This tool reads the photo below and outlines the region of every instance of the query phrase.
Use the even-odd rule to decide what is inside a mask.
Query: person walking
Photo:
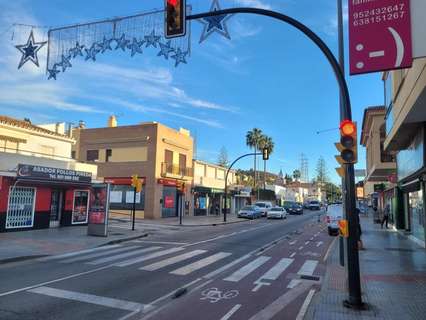
[[[219,214],[220,208],[218,203],[216,203],[215,206],[215,213],[217,217]]]
[[[381,222],[381,227],[383,230],[383,227],[384,223],[387,230],[388,228],[388,224],[390,212],[390,205],[388,205],[390,204],[386,205],[384,212],[382,221]]]

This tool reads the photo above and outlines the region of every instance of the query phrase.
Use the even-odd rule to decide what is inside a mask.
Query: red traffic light
[[[167,0],[167,4],[169,4],[173,6],[176,6],[178,1],[179,0]]]
[[[186,0],[166,0],[165,5],[166,5],[165,12],[165,37],[170,38],[184,36],[186,32]]]
[[[356,131],[356,127],[355,123],[349,120],[345,120],[341,122],[340,126],[340,130],[342,134],[348,136],[353,135]]]

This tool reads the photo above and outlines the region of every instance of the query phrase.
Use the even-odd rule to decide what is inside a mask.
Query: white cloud
[[[272,6],[260,0],[236,0],[237,3],[242,6],[260,8],[260,9],[271,10],[272,8]]]

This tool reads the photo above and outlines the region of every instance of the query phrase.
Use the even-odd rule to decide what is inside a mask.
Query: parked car
[[[284,201],[284,202],[283,206],[286,211],[288,212],[288,209],[297,203],[294,201]]]
[[[256,201],[254,205],[260,208],[261,213],[262,217],[267,215],[267,212],[273,207],[271,202],[263,201]]]
[[[299,204],[295,203],[292,204],[292,205],[287,208],[286,207],[286,211],[290,214],[303,214],[303,206]]]
[[[276,207],[272,207],[267,213],[267,218],[270,219],[285,219],[287,218],[287,214],[286,210],[282,207],[278,207],[278,206]]]
[[[316,200],[311,200],[309,203],[309,210],[320,210],[321,208],[320,202]]]
[[[244,218],[253,219],[260,218],[261,216],[261,212],[260,208],[254,205],[249,205],[251,206],[246,206],[239,210],[238,215],[239,218]]]
[[[326,221],[328,229],[328,234],[331,236],[337,236],[339,233],[339,226],[338,224],[339,220],[343,219],[343,209],[342,205],[338,204],[332,204],[334,205],[329,205],[328,210],[326,214]]]

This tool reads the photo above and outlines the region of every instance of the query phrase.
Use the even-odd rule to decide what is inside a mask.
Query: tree
[[[291,183],[293,180],[292,176],[286,173],[285,176],[285,182],[287,183]]]
[[[247,132],[246,137],[246,145],[249,147],[254,149],[254,153],[256,153],[259,148],[259,144],[262,136],[262,132],[261,130],[257,128],[253,128],[252,130]],[[258,156],[254,155],[254,167],[253,188],[257,187],[256,186],[256,163],[257,157]]]
[[[294,180],[298,181],[300,179],[301,175],[301,174],[300,170],[297,170],[297,169],[293,171],[293,176]]]
[[[228,168],[229,164],[228,154],[226,149],[223,145],[222,148],[220,150],[217,162],[218,165],[226,168],[227,166]]]
[[[259,144],[259,150],[264,150],[262,149],[267,148],[268,150],[268,154],[271,155],[274,149],[274,145],[275,146],[273,141],[272,138],[266,135],[262,135]],[[266,189],[266,160],[264,160],[264,189]]]

